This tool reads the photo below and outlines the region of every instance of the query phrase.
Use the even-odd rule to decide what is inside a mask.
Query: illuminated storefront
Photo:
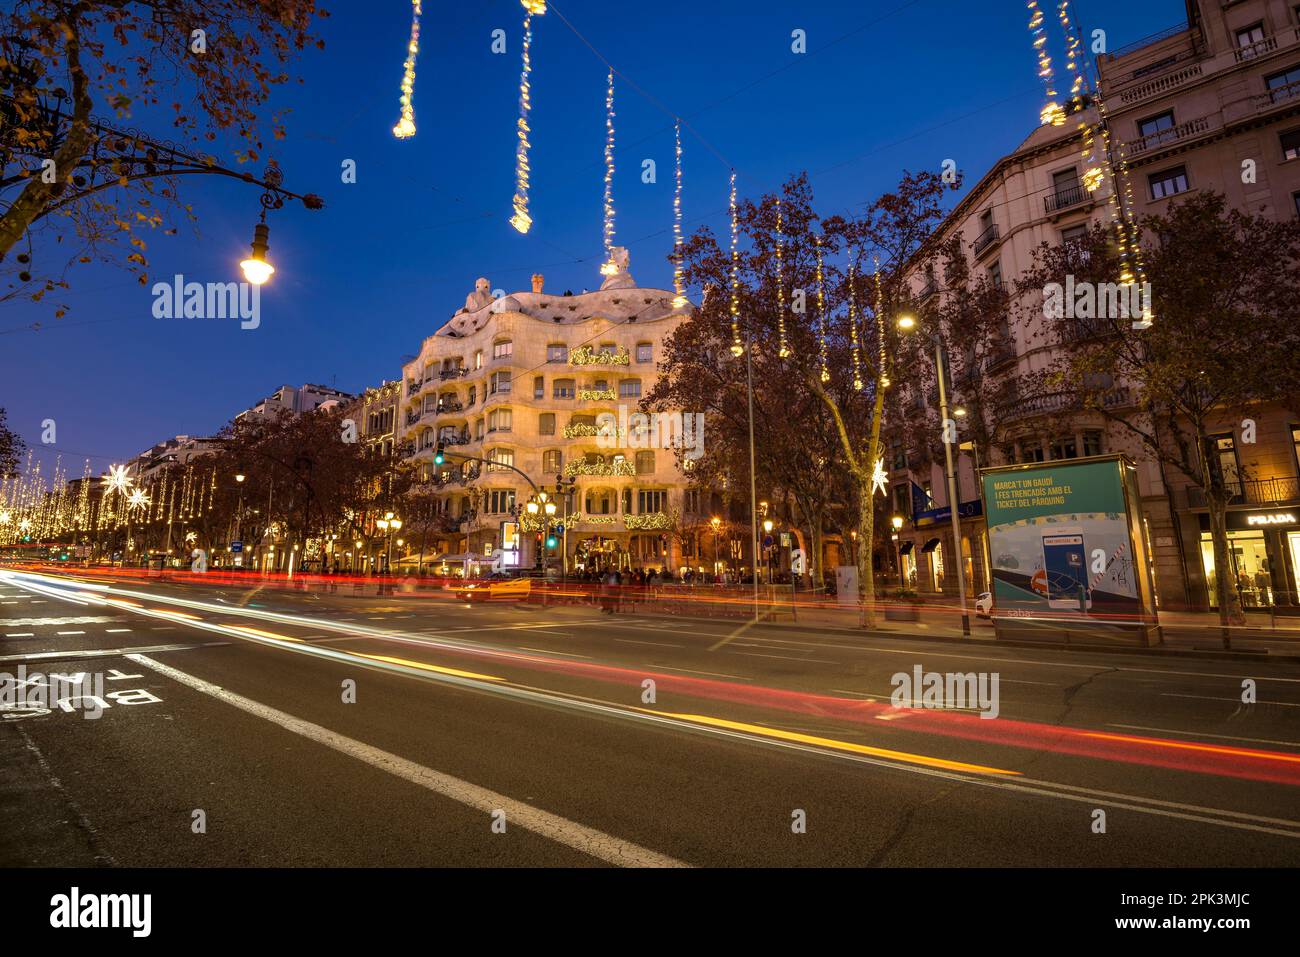
[[[1297,570],[1300,566],[1300,509],[1281,508],[1249,511],[1231,511],[1227,513],[1228,548],[1231,567],[1227,572],[1245,610],[1297,604]],[[1215,565],[1213,542],[1210,534],[1208,515],[1200,515],[1200,543],[1202,560],[1211,607],[1217,607],[1218,571]]]

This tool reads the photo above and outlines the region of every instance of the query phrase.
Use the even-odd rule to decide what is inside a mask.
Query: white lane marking
[[[147,652],[179,651],[226,645],[230,642],[209,642],[200,644],[178,644],[143,646],[137,646],[129,648],[89,650],[35,652],[24,655],[16,655],[0,656],[0,662],[64,659],[79,660],[83,659],[126,656],[131,653]]]
[[[1233,702],[1238,704],[1242,703],[1240,697],[1226,697],[1199,695],[1184,693],[1161,693],[1161,696],[1172,697]],[[1263,700],[1259,700],[1254,704],[1290,707],[1300,707],[1300,703],[1295,703]]]
[[[1160,728],[1116,723],[1109,723],[1108,726],[1135,730],[1139,730],[1208,738],[1292,747],[1300,749],[1300,742],[1286,741],[1227,735],[1212,734],[1207,732]]]
[[[832,664],[837,664],[839,663],[831,660],[801,657],[797,657],[751,652],[731,652],[738,655],[758,657],[781,659],[800,662],[808,662]]]
[[[654,669],[666,671],[678,671],[686,673],[714,677],[720,677],[743,681],[753,681],[753,677],[742,676],[730,674],[676,667],[672,667],[660,664],[656,664]]]
[[[9,626],[48,626],[94,624],[122,622],[124,618],[120,616],[72,616],[70,617],[46,617],[6,618],[0,619],[0,627]]]
[[[115,628],[113,629],[105,629],[106,633],[127,633],[133,630],[129,628]]]
[[[34,637],[34,633],[30,632],[21,632],[17,633],[6,633],[6,638]]]
[[[614,865],[645,867],[686,867],[682,862],[455,777],[426,767],[247,698],[140,654],[129,654],[127,658],[186,686],[336,751],[484,813],[503,810],[508,822],[582,853]]]
[[[56,631],[56,635],[60,636],[83,635],[87,633],[82,630],[63,630],[59,631]]]
[[[591,656],[554,651],[550,649],[537,648],[526,646],[518,646],[520,650],[530,651],[545,654],[584,659],[590,660]]]

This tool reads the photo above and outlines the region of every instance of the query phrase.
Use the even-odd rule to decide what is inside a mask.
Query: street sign
[[[563,524],[558,524],[553,527],[553,534],[557,536],[562,536],[565,530]]]
[[[791,544],[791,536],[789,532],[782,532],[780,535],[781,546],[785,548],[789,548]]]
[[[769,535],[766,535],[763,540],[763,547],[768,548],[772,547],[774,540],[773,536]]]
[[[790,561],[792,574],[803,574],[805,570],[804,568],[805,554],[802,548],[796,548],[791,551]]]
[[[243,541],[232,541],[230,544],[230,551],[233,553],[238,553],[242,552],[243,546]]]

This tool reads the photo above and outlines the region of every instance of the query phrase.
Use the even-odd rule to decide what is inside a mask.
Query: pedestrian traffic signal
[[[439,442],[436,447],[434,458],[435,465],[441,465],[445,463],[444,446],[443,442]]]

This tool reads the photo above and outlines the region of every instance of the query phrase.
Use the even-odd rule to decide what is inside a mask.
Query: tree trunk
[[[810,590],[819,591],[824,587],[823,552],[823,541],[824,531],[820,510],[815,510],[810,525],[810,552],[807,563],[810,580]]]
[[[875,608],[876,594],[874,575],[874,477],[875,466],[880,455],[880,432],[883,413],[884,389],[876,387],[870,438],[866,459],[859,470],[859,517],[857,562],[859,578],[859,603],[861,610],[860,623],[863,628],[874,628],[876,624]]]
[[[1224,647],[1230,647],[1229,626],[1238,626],[1246,624],[1233,577],[1234,572],[1230,556],[1226,524],[1226,496],[1222,489],[1206,488],[1214,556],[1217,599]]]

